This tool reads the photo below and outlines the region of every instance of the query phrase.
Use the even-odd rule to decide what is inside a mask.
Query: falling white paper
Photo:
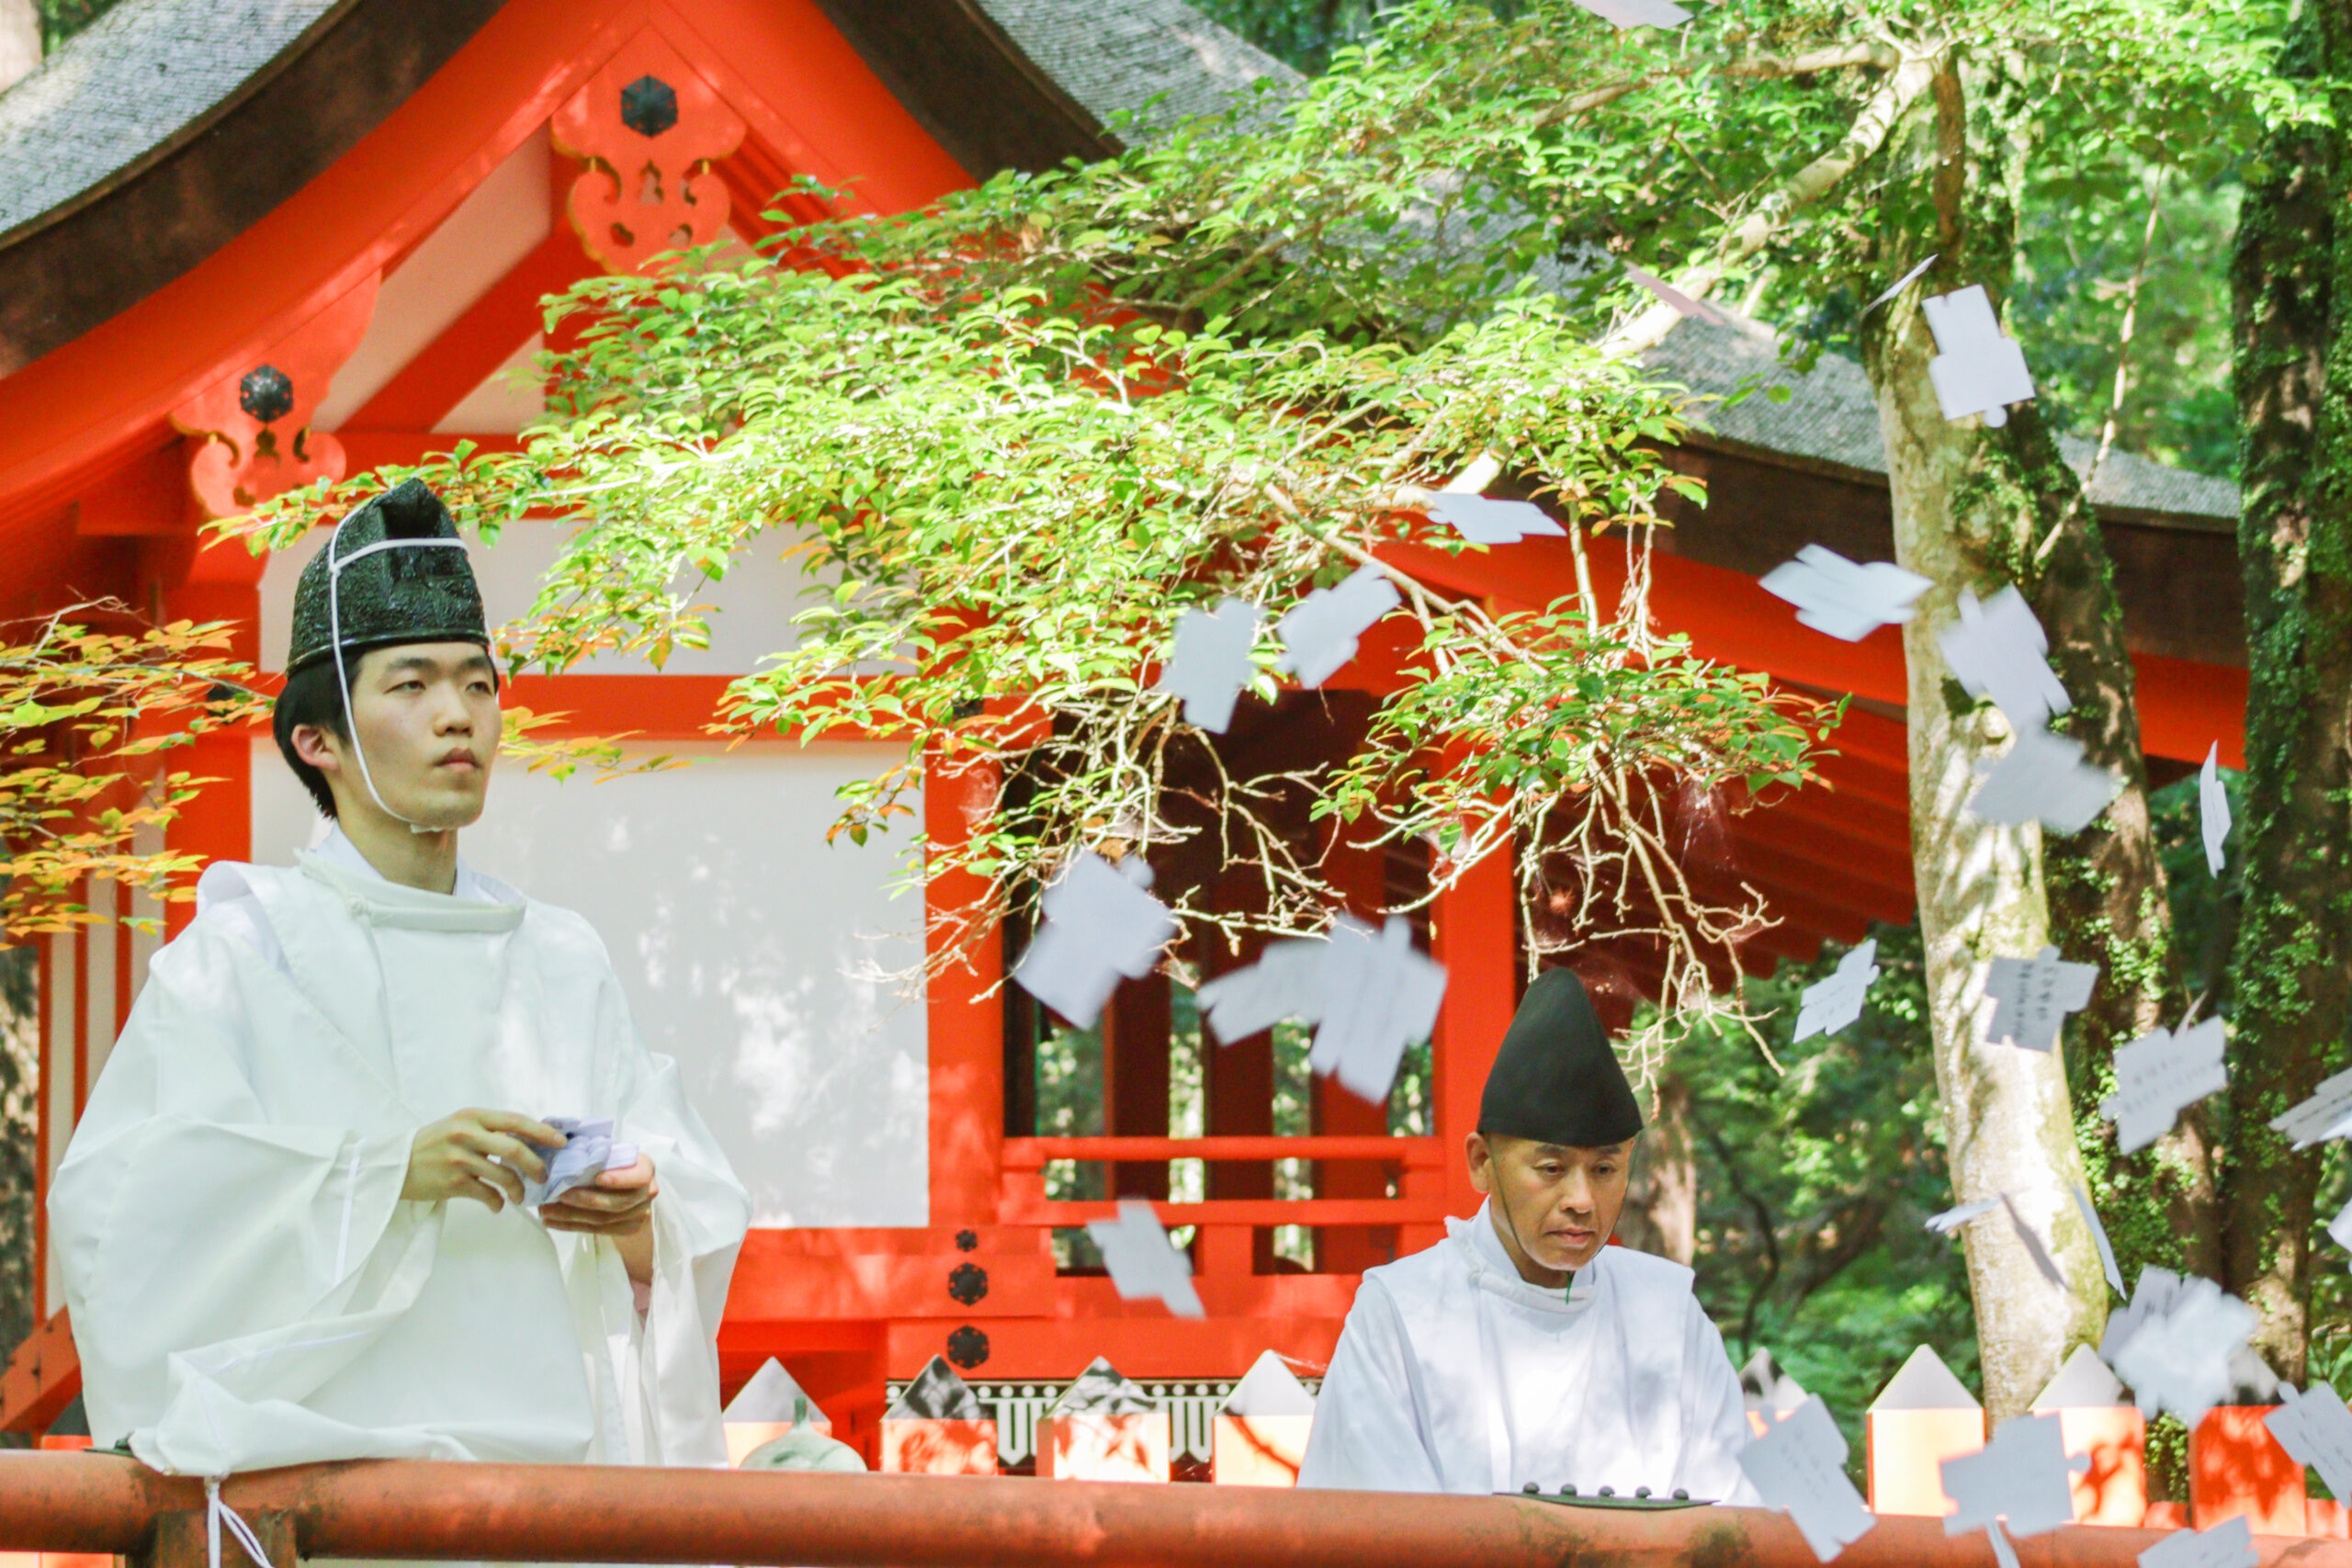
[[[1860,1015],[1867,992],[1881,972],[1875,962],[1875,942],[1872,938],[1844,954],[1832,975],[1804,990],[1793,1040],[1800,1043],[1815,1033],[1833,1034],[1855,1022]]]
[[[1930,378],[1946,419],[1955,421],[1980,413],[1987,425],[1997,428],[2007,423],[2007,404],[2035,398],[2036,390],[2019,345],[2003,334],[1984,287],[1971,287],[1923,300],[1923,311],[1940,352],[1928,365]]]
[[[1043,896],[1044,922],[1011,976],[1049,1008],[1082,1029],[1093,1024],[1121,977],[1138,978],[1148,973],[1177,926],[1166,907],[1146,891],[1150,874],[1139,857],[1131,857],[1118,869],[1091,852],[1084,852]]]
[[[2007,1211],[2013,1227],[2037,1268],[2051,1283],[2062,1290],[2067,1289],[2067,1282],[2054,1258],[2041,1236],[2026,1221],[2011,1195],[2005,1192],[2000,1201]]]
[[[1926,1228],[1942,1235],[1951,1235],[1959,1228],[1984,1215],[2001,1205],[2002,1198],[1997,1196],[1963,1203],[1931,1216],[1924,1223]]]
[[[2348,1203],[2330,1223],[2327,1228],[2331,1237],[2340,1247],[2352,1251],[2352,1203]]]
[[[1250,655],[1261,616],[1255,604],[1228,596],[1211,612],[1188,608],[1178,617],[1171,655],[1154,689],[1182,696],[1185,721],[1205,730],[1222,734],[1228,727],[1238,695],[1256,671]]]
[[[1281,619],[1276,629],[1284,648],[1276,661],[1278,670],[1295,674],[1304,687],[1319,687],[1355,656],[1362,634],[1403,601],[1397,590],[1379,568],[1366,565],[1334,587],[1316,590]]]
[[[2238,1514],[2205,1530],[2174,1529],[2136,1557],[2139,1568],[2256,1568],[2261,1559],[2253,1543],[2249,1517]]]
[[[1907,623],[1915,615],[1915,602],[1931,584],[1929,581],[1890,562],[1856,563],[1820,545],[1806,545],[1794,560],[1777,567],[1759,581],[1762,589],[1797,606],[1799,623],[1842,640],[1856,642],[1883,626]]]
[[[2207,1411],[2233,1396],[2236,1382],[2231,1362],[2259,1322],[2253,1309],[2208,1280],[2145,1266],[2127,1305],[2109,1315],[2098,1353],[2132,1392],[2144,1416],[2167,1409],[2193,1429]]]
[[[2223,845],[2233,823],[2226,791],[2220,779],[2218,770],[2218,740],[2210,747],[2208,757],[2200,768],[2199,793],[2201,835],[2210,874],[2218,876],[2224,867]]]
[[[1369,1103],[1385,1103],[1406,1046],[1432,1033],[1445,990],[1446,973],[1442,966],[1412,949],[1410,923],[1403,917],[1391,915],[1380,931],[1343,916],[1335,925],[1323,967],[1323,1014],[1310,1050],[1308,1065]]]
[[[1117,1293],[1124,1300],[1156,1298],[1164,1302],[1171,1313],[1185,1317],[1204,1317],[1204,1310],[1193,1282],[1191,1260],[1170,1243],[1150,1203],[1138,1200],[1121,1200],[1116,1219],[1089,1221],[1086,1228],[1101,1251]]]
[[[2021,1537],[2043,1533],[2074,1522],[2070,1473],[2088,1467],[2088,1455],[2067,1456],[2060,1416],[2053,1414],[2016,1416],[1999,1424],[1983,1450],[1940,1461],[1942,1489],[1957,1507],[1942,1520],[1947,1537],[2006,1521],[2009,1534]]]
[[[1405,1047],[1432,1032],[1447,981],[1444,968],[1412,948],[1410,923],[1392,915],[1379,931],[1342,915],[1327,940],[1295,940],[1270,943],[1257,964],[1216,977],[1195,993],[1212,1032],[1222,1043],[1232,1043],[1290,1018],[1318,1025],[1308,1056],[1311,1067],[1374,1103],[1385,1102]]]
[[[1577,0],[1577,4],[1622,29],[1643,26],[1668,28],[1678,28],[1690,19],[1692,13],[1668,0]]]
[[[1710,306],[1628,261],[1623,265],[1628,278],[1684,317],[1702,320],[1718,326],[1728,325],[1728,319]],[[1578,4],[1605,16],[1611,14],[1602,8],[1604,5],[1613,8],[1626,5],[1626,0],[1577,0]],[[1662,8],[1680,13],[1676,22],[1647,24],[1661,26],[1677,26],[1690,15],[1670,3]],[[1657,0],[1633,0],[1635,5],[1657,4]],[[1620,27],[1630,25],[1620,21]]]
[[[1329,943],[1325,940],[1301,939],[1268,942],[1257,963],[1225,973],[1197,987],[1196,998],[1211,1032],[1221,1044],[1229,1044],[1266,1031],[1288,1018],[1315,1022],[1321,1017],[1323,1003],[1323,968]]]
[[[1844,1470],[1849,1447],[1819,1397],[1809,1398],[1787,1417],[1768,1426],[1763,1435],[1748,1442],[1738,1460],[1764,1506],[1787,1511],[1818,1560],[1827,1562],[1877,1523]]]
[[[1925,274],[1939,257],[1939,253],[1931,254],[1877,297],[1867,306],[1861,315],[1866,316],[1896,297],[1904,289]]]
[[[1982,820],[2018,827],[2037,819],[2051,832],[2073,835],[2089,825],[2122,790],[2120,778],[2084,761],[2085,748],[2074,739],[2037,728],[2018,732],[2009,751],[1988,767],[1980,764],[1981,784],[1967,804],[1970,812]]]
[[[2046,632],[2018,590],[2012,584],[1981,603],[1972,590],[1962,590],[1957,602],[1957,620],[1937,633],[1938,644],[1955,679],[1972,697],[1990,696],[2019,735],[2042,727],[2050,716],[2068,711],[2072,701],[2047,660],[2048,642]]]
[[[2269,1122],[2270,1128],[2290,1138],[2297,1151],[2325,1141],[2352,1135],[2352,1069],[2323,1080],[2312,1096]]]
[[[554,1116],[540,1118],[548,1125],[567,1135],[567,1142],[559,1147],[533,1145],[546,1163],[546,1177],[539,1181],[523,1178],[523,1207],[537,1208],[577,1188],[590,1185],[606,1169],[623,1170],[635,1164],[639,1154],[635,1145],[613,1142],[614,1122],[610,1119],[590,1120]]]
[[[2100,1112],[2117,1123],[2119,1146],[2123,1153],[2135,1152],[2167,1133],[2184,1108],[2227,1086],[2223,1022],[2216,1017],[2176,1033],[2160,1027],[2116,1051],[2114,1059],[2117,1092],[2100,1102]]]
[[[1996,1003],[1985,1038],[1988,1043],[2007,1043],[2039,1052],[2048,1052],[2055,1046],[2065,1017],[2086,1007],[2099,973],[2098,964],[2065,962],[2058,957],[2058,949],[2052,944],[2031,958],[1996,957],[1991,964],[1985,995]]]
[[[1472,543],[1489,545],[1510,544],[1535,536],[1565,536],[1566,531],[1540,507],[1530,502],[1442,491],[1435,494],[1428,506],[1428,515],[1451,526]]]
[[[2086,1187],[2077,1182],[2072,1189],[2072,1195],[2094,1242],[2107,1280],[2118,1294],[2128,1293],[2109,1236],[2098,1216]]]
[[[2324,1380],[2315,1382],[2300,1393],[2290,1384],[2281,1383],[2277,1393],[2281,1404],[2265,1417],[2265,1424],[2295,1462],[2316,1469],[2335,1497],[2352,1495],[2352,1413],[2334,1387]]]

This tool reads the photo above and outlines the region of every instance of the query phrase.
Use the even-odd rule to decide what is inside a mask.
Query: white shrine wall
[[[677,1058],[688,1094],[752,1193],[755,1225],[919,1226],[927,1224],[927,1035],[924,1008],[885,976],[920,962],[920,898],[888,892],[903,840],[825,843],[836,784],[876,773],[898,750],[882,744],[659,749],[695,757],[690,767],[595,784],[581,775],[562,784],[512,765],[493,778],[489,811],[461,840],[468,862],[543,900],[582,912],[604,937],[640,1030],[653,1047]],[[270,742],[254,747],[253,852],[257,862],[286,864],[320,828],[311,804]]]
[[[917,894],[891,895],[905,835],[826,844],[840,784],[877,773],[901,753],[894,743],[765,741],[741,746],[662,744],[646,750],[694,759],[686,768],[597,783],[583,774],[561,783],[511,763],[493,778],[488,813],[461,840],[469,862],[544,900],[581,911],[605,937],[643,1034],[679,1062],[690,1095],[752,1191],[757,1225],[920,1226],[928,1223],[928,1066],[925,1009],[890,978],[920,962],[922,908]],[[668,674],[738,674],[788,643],[807,579],[777,557],[782,538],[692,596],[717,607],[709,649],[679,649]],[[285,863],[320,828],[307,796],[266,736],[253,748],[252,850],[257,862]],[[525,524],[469,553],[493,626],[527,606],[560,541],[556,524]],[[283,669],[296,580],[327,532],[271,556],[261,585],[262,666]],[[580,667],[583,672],[650,673],[642,660],[611,656]]]

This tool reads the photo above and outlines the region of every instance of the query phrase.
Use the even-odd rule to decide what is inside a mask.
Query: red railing
[[[1394,1198],[1250,1199],[1154,1203],[1164,1224],[1214,1226],[1435,1224],[1446,1213],[1439,1175],[1446,1156],[1434,1136],[1365,1136],[1040,1137],[1007,1139],[1002,1146],[1003,1191],[999,1216],[1003,1224],[1070,1226],[1115,1214],[1115,1201],[1047,1199],[1044,1191],[1044,1170],[1050,1162],[1153,1163],[1185,1159],[1262,1164],[1285,1159],[1386,1164],[1399,1172],[1399,1194]]]
[[[1705,1507],[1648,1513],[1570,1506],[1531,1499],[1146,1485],[976,1478],[381,1461],[311,1467],[232,1477],[222,1495],[256,1530],[277,1568],[300,1557],[802,1565],[806,1568],[1555,1568],[1577,1562],[1671,1568],[1815,1568],[1815,1559],[1791,1521],[1775,1511]],[[160,1476],[126,1459],[100,1454],[0,1455],[0,1551],[111,1553],[142,1559],[146,1568],[197,1568],[205,1561],[204,1497],[197,1481]],[[1994,1555],[1983,1530],[1947,1538],[1939,1519],[1888,1517],[1837,1559],[1839,1568],[1993,1568]],[[2162,1531],[2070,1527],[2017,1542],[2022,1568],[2130,1568]],[[2261,1568],[2352,1568],[2352,1541],[2255,1537]],[[244,1561],[232,1541],[223,1562]]]

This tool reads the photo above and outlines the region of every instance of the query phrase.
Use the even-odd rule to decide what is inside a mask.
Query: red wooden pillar
[[[1351,914],[1368,921],[1377,921],[1386,898],[1385,850],[1350,841],[1340,828],[1326,849],[1324,866],[1329,880],[1342,893]],[[1391,1261],[1398,1254],[1398,1234],[1395,1226],[1324,1226],[1316,1233],[1316,1263],[1319,1272],[1351,1274]],[[1317,1077],[1313,1086],[1313,1131],[1318,1135],[1385,1135],[1388,1130],[1386,1106],[1362,1099],[1329,1078]],[[1336,1199],[1378,1199],[1387,1197],[1387,1172],[1371,1162],[1321,1162],[1317,1163],[1315,1190],[1317,1197]]]
[[[1170,996],[1168,976],[1156,971],[1140,979],[1122,981],[1114,990],[1101,1021],[1105,1132],[1110,1136],[1170,1136]],[[1169,1168],[1165,1161],[1114,1163],[1111,1174],[1111,1196],[1163,1200],[1169,1196]]]
[[[194,518],[156,523],[176,530],[141,539],[141,578],[160,619],[228,623],[234,628],[228,655],[257,666],[260,659],[260,582],[268,558],[251,554],[240,542],[223,540],[199,546]],[[218,730],[165,757],[168,765],[212,780],[186,803],[165,831],[166,846],[213,860],[248,861],[252,853],[252,747],[266,728],[253,732]],[[194,915],[192,901],[166,905],[165,931],[175,936]]]
[[[1204,1132],[1209,1135],[1270,1135],[1273,1133],[1274,1055],[1271,1031],[1221,1044],[1204,1028]],[[1266,1162],[1215,1161],[1206,1163],[1205,1195],[1212,1200],[1267,1200],[1274,1197],[1274,1168]],[[1263,1228],[1246,1227],[1249,1245],[1235,1272],[1267,1273],[1273,1271],[1273,1235]],[[1228,956],[1215,940],[1202,943],[1210,952],[1202,967],[1211,976],[1252,964],[1261,956],[1262,943],[1250,942],[1238,955]]]
[[[993,924],[966,955],[930,980],[927,993],[930,1224],[934,1227],[983,1225],[996,1223],[1004,1132],[1002,1010],[997,999],[984,994],[1004,971],[1001,928]],[[927,838],[935,853],[966,841],[973,825],[995,809],[1000,779],[993,764],[943,761],[935,752],[926,760],[923,807]],[[964,910],[982,892],[979,880],[967,873],[934,873],[926,879],[926,950],[934,955],[957,943]]]
[[[1432,955],[1448,969],[1448,985],[1433,1043],[1434,1130],[1447,1155],[1442,1189],[1449,1211],[1467,1217],[1475,1212],[1481,1199],[1470,1184],[1466,1159],[1460,1152],[1468,1134],[1476,1130],[1483,1086],[1516,1007],[1514,894],[1511,849],[1505,845],[1471,867],[1437,899],[1432,923]]]

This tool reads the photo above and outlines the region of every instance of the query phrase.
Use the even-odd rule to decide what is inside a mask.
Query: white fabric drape
[[[372,1457],[723,1465],[715,1335],[749,1210],[744,1191],[680,1089],[674,1065],[642,1044],[600,940],[582,919],[475,878],[450,897],[390,884],[350,856],[301,855],[299,869],[220,864],[206,874],[198,919],[161,953],[68,1148],[49,1201],[96,1442],[124,1438],[153,1468],[203,1476],[325,1459]],[[547,1231],[520,1209],[400,1200],[415,1129],[468,1106],[611,1118],[658,1166],[654,1280],[641,1319],[625,1267],[609,1241]]]
[[[1561,1292],[1532,1287],[1520,1277],[1483,1207],[1471,1221],[1449,1219],[1445,1242],[1365,1274],[1322,1389],[1299,1481],[1301,1486],[1475,1494],[1573,1485],[1588,1495],[1607,1484],[1624,1496],[1645,1485],[1661,1498],[1683,1488],[1695,1499],[1753,1501],[1736,1458],[1748,1435],[1740,1384],[1717,1332],[1690,1293],[1690,1269],[1625,1247],[1608,1247]]]

